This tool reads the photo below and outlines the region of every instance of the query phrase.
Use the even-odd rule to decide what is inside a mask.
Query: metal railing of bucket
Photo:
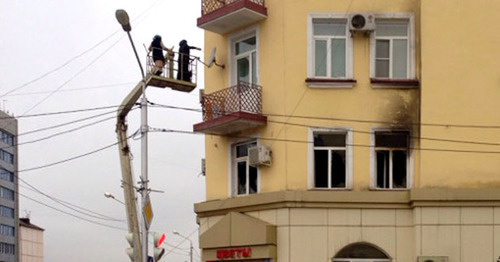
[[[240,81],[237,85],[209,94],[203,94],[201,101],[203,112],[203,119],[204,121],[213,119],[236,112],[245,112],[257,114],[262,114],[262,86]]]
[[[166,78],[181,81],[190,82],[196,84],[197,80],[197,70],[198,62],[199,58],[194,56],[189,56],[175,52],[166,52],[164,62],[164,66],[160,67],[156,65],[150,52],[147,57],[146,67],[147,73],[160,76]]]
[[[225,6],[235,2],[242,1],[244,0],[203,0],[201,1],[202,5],[202,15],[205,15],[212,12],[224,7]],[[265,0],[249,0],[252,2],[259,5],[264,6],[265,4]]]

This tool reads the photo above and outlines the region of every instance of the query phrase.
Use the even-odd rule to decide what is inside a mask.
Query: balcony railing
[[[267,17],[267,9],[265,6],[265,0],[201,0],[201,16],[197,22],[198,26],[203,29],[221,34],[223,34],[241,27],[244,27],[264,19]]]
[[[242,0],[202,0],[202,16],[206,15],[214,11],[222,8],[236,2],[242,2]],[[248,1],[261,6],[265,8],[265,0],[248,0]]]
[[[157,67],[150,53],[147,55],[146,70],[151,77],[150,82],[149,80],[150,85],[162,87],[169,87],[175,90],[191,92],[196,87],[197,79],[197,65],[198,57],[185,55],[175,52],[167,52],[165,56],[165,62],[163,67]]]
[[[200,101],[202,106],[203,114],[203,122],[195,125],[194,130],[200,132],[210,133],[223,135],[233,133],[263,125],[267,123],[267,117],[262,115],[262,90],[261,86],[251,84],[244,82],[240,82],[236,85],[210,94],[202,94]]]

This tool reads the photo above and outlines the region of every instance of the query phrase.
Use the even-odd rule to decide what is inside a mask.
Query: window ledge
[[[387,188],[370,188],[370,191],[408,191],[412,189],[410,188],[391,188],[393,189]]]
[[[370,81],[372,85],[372,87],[377,88],[417,88],[421,85],[420,84],[418,79],[400,79],[378,78],[371,78]]]
[[[325,78],[306,78],[305,83],[311,88],[340,88],[338,89],[345,88],[353,88],[357,81],[354,79],[345,79]]]
[[[308,190],[313,191],[350,191],[353,189],[351,188],[311,188]]]

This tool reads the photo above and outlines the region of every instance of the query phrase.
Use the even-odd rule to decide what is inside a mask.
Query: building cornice
[[[489,188],[487,189],[448,189],[424,188],[401,191],[283,191],[258,194],[203,202],[195,204],[194,210],[198,217],[206,217],[218,215],[224,215],[230,212],[246,212],[285,208],[364,208],[371,209],[375,208],[380,209],[389,208],[394,209],[410,209],[415,207],[426,206],[500,206],[500,189]]]

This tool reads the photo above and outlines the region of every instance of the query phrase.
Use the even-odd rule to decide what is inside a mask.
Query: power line
[[[70,64],[72,62],[88,53],[93,50],[106,41],[122,30],[118,29],[102,40],[95,44],[91,47],[85,50],[81,53],[73,57],[59,66],[55,67],[55,68],[48,71],[40,76],[33,79],[1,95],[0,94],[0,98],[1,98],[10,94],[29,85],[38,81],[46,77],[51,74],[56,72]],[[131,20],[133,21],[140,19],[156,5],[162,1],[160,0],[154,3],[139,15],[135,18]],[[136,24],[140,24],[140,20],[139,22]],[[121,36],[120,41],[122,37]]]
[[[37,103],[31,107],[22,114],[23,115],[27,113],[45,101],[55,93],[65,86],[67,84],[73,80],[82,73],[86,70],[98,60],[105,54],[120,41],[123,37],[124,36],[122,36],[110,46],[106,49],[98,56],[94,59],[88,64],[71,77],[53,91],[48,95]]]
[[[120,107],[121,106],[105,106],[103,107],[99,107],[83,109],[72,110],[43,113],[34,114],[28,115],[16,116],[15,118],[17,119],[24,118],[38,117],[65,114],[76,113],[92,111],[100,110],[105,109]],[[11,119],[15,117],[1,117],[0,117],[0,120],[7,119]]]
[[[10,94],[33,83],[34,83],[59,70],[65,67],[78,58],[82,57],[82,56],[91,51],[109,39],[120,31],[121,30],[117,30],[113,33],[86,50],[70,59],[61,65],[45,73],[40,76],[25,83],[1,95],[0,94],[0,98],[1,98]]]
[[[435,141],[455,143],[473,144],[480,145],[485,145],[500,146],[500,143],[489,142],[466,140],[458,140],[442,138],[437,138],[417,136],[411,136],[411,138],[416,139]],[[326,126],[318,126],[302,124],[286,122],[271,120],[267,120],[268,122],[286,125],[290,125],[306,127],[311,128],[317,127],[318,128],[326,128]],[[181,107],[162,105],[151,103],[153,107],[157,107],[173,109],[177,109],[195,112],[202,112],[202,110],[200,109],[187,108]],[[305,118],[315,120],[337,120],[334,118],[324,118],[299,116],[299,118]],[[369,131],[353,130],[353,132],[357,133],[374,134],[373,132]],[[383,123],[375,121],[371,122],[363,120],[358,120],[350,119],[350,121],[362,121],[368,123]],[[284,115],[266,114],[262,115],[269,116],[282,116]],[[394,124],[391,122],[383,122],[389,124]],[[291,117],[296,117],[295,115]]]
[[[463,153],[468,153],[489,154],[500,154],[500,151],[492,151],[472,150],[450,149],[427,148],[417,147],[407,147],[411,150],[426,151],[444,152]],[[269,138],[263,137],[241,136],[230,136],[236,138],[254,139],[258,139],[267,141],[280,142],[285,142],[302,143],[313,144],[315,141],[309,141],[289,139]],[[191,131],[180,130],[168,129],[160,129],[156,128],[151,131],[154,132],[163,132],[170,133],[189,134],[204,135],[204,133],[200,133]],[[346,144],[346,146],[361,147],[372,148],[376,147],[374,145],[352,144]]]
[[[117,112],[116,110],[112,110],[114,111],[110,111],[103,113],[99,114],[88,117],[83,118],[68,122],[60,124],[42,128],[32,130],[21,133],[16,136],[19,137],[25,135],[34,133],[48,130],[61,127],[64,126],[76,123],[81,122],[95,118]],[[137,107],[134,106],[131,110],[131,111],[136,109]]]
[[[82,125],[78,127],[63,131],[56,133],[53,134],[48,136],[33,140],[15,144],[15,145],[4,147],[2,149],[10,148],[16,146],[30,144],[47,140],[54,137],[73,132],[80,130],[84,128],[98,124],[115,118],[116,117],[107,117],[109,118],[102,119],[88,124]]]
[[[19,173],[42,169],[67,162],[84,157],[90,155],[94,154],[114,146],[121,142],[115,142],[115,143],[100,148],[87,153],[86,153],[69,158],[59,161],[48,164],[43,165],[35,167],[25,169],[16,171]],[[130,136],[126,138],[128,139],[133,136]]]
[[[443,139],[441,138],[434,138],[418,136],[409,136],[409,138],[413,139],[417,139],[435,141],[444,142],[457,143],[472,144],[479,145],[483,145],[500,146],[500,143],[486,142],[477,141],[465,140]],[[302,124],[286,122],[268,120],[268,122],[273,123],[288,125],[303,127],[308,128],[325,128],[327,127],[321,126],[314,126]],[[373,135],[375,134],[375,132],[369,131],[356,130],[352,130],[353,133],[360,133],[364,134]]]
[[[123,231],[127,231],[127,229],[113,226],[94,221],[83,217],[81,217],[65,211],[49,205],[40,201],[27,196],[23,194],[18,192],[19,195],[25,198],[35,202],[39,204],[62,213],[76,218],[90,223],[106,227]]]
[[[109,221],[119,222],[123,222],[126,220],[112,218],[108,216],[104,215],[98,213],[82,207],[75,205],[63,200],[54,197],[43,192],[37,188],[18,177],[18,179],[24,183],[29,186],[30,187],[28,187],[21,185],[20,186],[24,188],[40,194],[74,211],[88,216],[94,218]],[[79,210],[83,210],[87,212],[83,212]],[[88,212],[92,213],[91,214],[87,213]],[[96,215],[91,215],[94,214]]]
[[[136,82],[126,82],[122,83],[110,84],[106,84],[91,86],[75,88],[70,88],[57,91],[59,92],[70,92],[83,90],[96,89],[106,87],[110,87],[123,86],[133,84]],[[44,94],[49,93],[54,91],[56,90],[47,90],[49,91],[29,92],[21,93],[5,95],[6,96],[22,96],[31,95]]]
[[[353,122],[373,124],[381,124],[394,125],[394,122],[377,120],[355,119],[348,118],[328,117],[307,116],[303,115],[291,115],[271,113],[262,113],[263,116],[280,117],[285,117],[306,119],[313,120],[337,121],[348,122]],[[489,125],[467,124],[457,124],[445,123],[441,124],[433,123],[409,123],[406,125],[419,126],[425,126],[444,127],[451,128],[449,127],[462,128],[473,128],[496,129],[500,129],[500,125]],[[172,109],[176,109],[188,111],[199,112],[203,112],[201,109],[173,106],[159,104],[151,102],[149,103],[154,107],[159,107]],[[222,114],[227,114],[228,112],[221,111]]]

